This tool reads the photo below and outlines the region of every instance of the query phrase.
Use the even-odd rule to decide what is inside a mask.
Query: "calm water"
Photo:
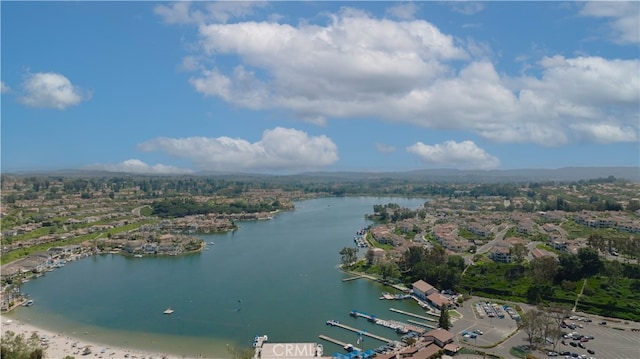
[[[390,307],[421,313],[420,309],[414,301],[384,301],[378,299],[381,292],[392,290],[362,279],[346,282],[340,280],[346,276],[336,268],[340,261],[339,249],[353,245],[353,237],[357,230],[369,224],[363,216],[372,212],[374,204],[396,203],[413,209],[424,203],[423,199],[367,198],[325,198],[296,203],[296,210],[281,214],[269,221],[241,223],[240,229],[232,233],[202,236],[205,241],[215,243],[199,254],[180,257],[130,258],[117,255],[94,256],[73,262],[23,286],[23,291],[30,294],[35,303],[33,307],[17,309],[11,316],[49,329],[71,333],[108,345],[122,346],[194,356],[200,354],[210,357],[228,357],[226,344],[249,347],[255,334],[267,334],[272,342],[321,342],[325,347],[325,353],[329,354],[342,349],[317,338],[321,333],[354,344],[358,338],[355,333],[324,325],[326,320],[333,319],[390,338],[398,336],[391,330],[348,316],[349,311],[356,309],[387,319],[405,320],[409,318],[389,311]],[[364,347],[373,348],[382,344],[374,339],[366,339]],[[161,314],[168,306],[176,311],[171,315]]]

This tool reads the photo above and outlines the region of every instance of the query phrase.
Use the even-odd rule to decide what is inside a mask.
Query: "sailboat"
[[[168,308],[162,313],[167,314],[171,314],[175,311],[169,307],[170,308]]]

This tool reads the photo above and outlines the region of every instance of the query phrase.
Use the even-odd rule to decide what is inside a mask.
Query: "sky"
[[[141,1],[99,2],[33,2],[1,1],[1,172],[79,169],[152,174],[219,172],[290,174],[313,171],[403,171],[445,168],[482,170],[594,166],[640,166],[640,2],[525,2],[356,1],[160,2]]]

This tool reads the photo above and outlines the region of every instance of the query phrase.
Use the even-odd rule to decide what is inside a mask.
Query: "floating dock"
[[[409,319],[407,320],[410,324],[411,323],[424,327],[426,327],[432,329],[437,329],[436,327],[425,323]]]
[[[373,315],[369,315],[356,310],[352,310],[349,314],[353,317],[361,317],[367,319],[368,321],[384,327],[392,329],[398,333],[405,334],[411,331],[416,332],[421,334],[425,332],[423,328],[413,325],[400,322],[393,320],[387,320],[379,318]]]
[[[413,313],[407,312],[393,308],[390,308],[390,311],[410,316],[421,319],[429,321],[436,322],[436,319],[430,318],[425,316],[419,315]]]
[[[323,335],[319,335],[319,338],[332,343],[340,346],[344,348],[348,346],[349,344],[330,337]],[[355,347],[352,348],[355,350],[361,351],[362,349]]]
[[[370,333],[366,331],[355,328],[339,323],[335,322],[333,326],[342,328],[353,332],[373,338],[379,340],[383,342],[388,343],[394,342],[393,340],[380,336]]]

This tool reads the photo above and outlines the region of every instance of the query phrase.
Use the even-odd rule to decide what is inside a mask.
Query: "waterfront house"
[[[429,294],[426,299],[427,302],[437,309],[440,309],[445,305],[450,303],[448,298],[441,294],[437,292],[436,292]]]
[[[436,288],[431,285],[423,280],[418,280],[412,284],[413,292],[415,296],[424,301],[426,301],[428,296],[433,293],[437,293],[438,292]]]
[[[439,328],[428,332],[425,335],[425,339],[434,341],[436,345],[442,348],[446,345],[453,342],[454,334],[443,328]]]

